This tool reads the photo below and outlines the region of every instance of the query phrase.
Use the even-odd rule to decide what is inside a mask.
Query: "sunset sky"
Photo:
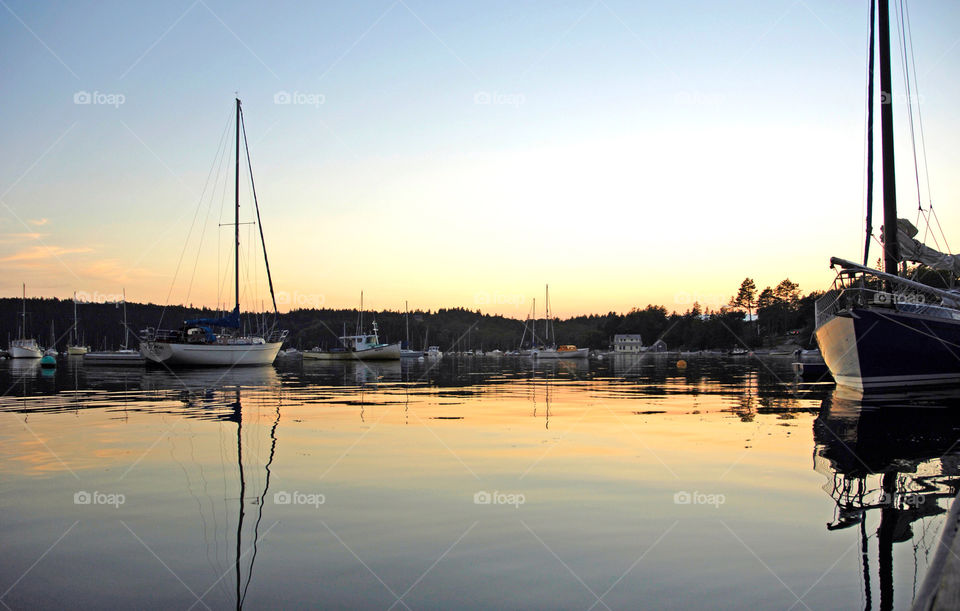
[[[752,2],[427,2],[415,0],[302,3],[230,3],[221,1],[60,3],[1,0],[0,75],[4,90],[0,128],[0,296],[19,296],[23,281],[29,296],[68,297],[76,290],[96,299],[126,291],[129,300],[213,305],[230,299],[230,237],[232,177],[224,166],[217,188],[205,187],[238,93],[243,105],[270,262],[282,306],[356,307],[361,289],[370,309],[465,307],[523,318],[549,282],[554,313],[564,316],[658,304],[683,311],[694,300],[719,308],[748,275],[762,288],[789,276],[805,291],[828,288],[830,255],[859,259],[862,251],[867,1],[799,0]],[[932,199],[947,237],[960,243],[959,177],[960,3],[917,1],[909,6],[917,71],[915,96],[922,114]],[[896,109],[900,214],[915,221],[917,201],[908,126],[902,99]],[[263,266],[244,262],[246,308],[267,299]],[[256,226],[242,226],[243,244],[256,237]],[[903,81],[895,42],[895,82]],[[244,206],[241,222],[255,220]]]

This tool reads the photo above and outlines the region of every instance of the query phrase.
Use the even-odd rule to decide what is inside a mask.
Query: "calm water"
[[[949,414],[957,399],[936,397],[866,406],[825,386],[795,386],[788,360],[693,358],[680,370],[674,360],[647,357],[578,364],[483,359],[379,365],[288,363],[261,369],[184,371],[90,368],[63,362],[53,376],[11,360],[0,363],[0,410],[3,552],[0,557],[0,602],[12,609],[73,607],[112,608],[553,608],[796,609],[909,607],[933,553],[960,475],[960,431]]]

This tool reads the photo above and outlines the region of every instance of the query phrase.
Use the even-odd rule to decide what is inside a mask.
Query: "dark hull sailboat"
[[[825,361],[837,383],[861,391],[948,385],[960,382],[960,293],[930,287],[901,276],[900,264],[908,260],[957,275],[959,258],[932,250],[913,238],[917,231],[908,221],[897,218],[891,85],[889,0],[878,0],[878,4],[871,6],[871,43],[870,50],[868,121],[872,122],[874,6],[878,6],[884,218],[883,235],[884,272],[866,266],[871,236],[870,201],[872,194],[872,174],[868,173],[868,198],[867,237],[863,265],[836,258],[831,258],[831,266],[840,268],[834,287],[816,302],[816,338]],[[872,155],[872,131],[868,130],[868,172]]]

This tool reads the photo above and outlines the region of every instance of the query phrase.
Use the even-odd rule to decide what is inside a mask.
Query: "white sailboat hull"
[[[37,345],[27,346],[10,345],[8,352],[11,358],[20,358],[39,359],[43,357],[43,353]]]
[[[173,343],[153,341],[142,341],[140,345],[140,353],[149,362],[173,366],[235,366],[268,365],[273,363],[282,345],[282,342],[272,342],[245,344],[201,344]]]
[[[83,355],[89,353],[89,347],[85,346],[67,346],[67,354],[71,356],[76,355]]]
[[[401,352],[400,343],[395,343],[361,350],[349,351],[346,350],[333,352],[329,351],[303,351],[303,359],[326,360],[396,360],[401,358]]]

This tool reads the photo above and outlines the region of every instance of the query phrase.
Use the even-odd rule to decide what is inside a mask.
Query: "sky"
[[[125,289],[129,301],[217,306],[231,301],[232,150],[222,159],[224,139],[231,140],[235,96],[241,97],[271,271],[282,311],[295,307],[354,308],[361,298],[369,309],[463,307],[524,318],[549,282],[552,311],[559,316],[627,310],[653,303],[684,312],[694,300],[711,309],[724,305],[747,275],[761,288],[789,277],[806,292],[830,287],[829,256],[862,257],[867,1],[641,2],[610,0],[463,3],[398,0],[335,2],[40,2],[0,0],[0,296],[57,296],[112,301]],[[959,138],[960,4],[927,0],[908,4],[916,72],[913,98],[922,115],[927,167],[919,172],[924,204],[929,191],[948,242],[960,218]],[[895,96],[900,214],[916,221],[917,192],[905,105]],[[244,309],[270,303],[254,224],[241,225]],[[242,188],[241,223],[255,221],[247,187]],[[894,85],[904,91],[896,43]]]

